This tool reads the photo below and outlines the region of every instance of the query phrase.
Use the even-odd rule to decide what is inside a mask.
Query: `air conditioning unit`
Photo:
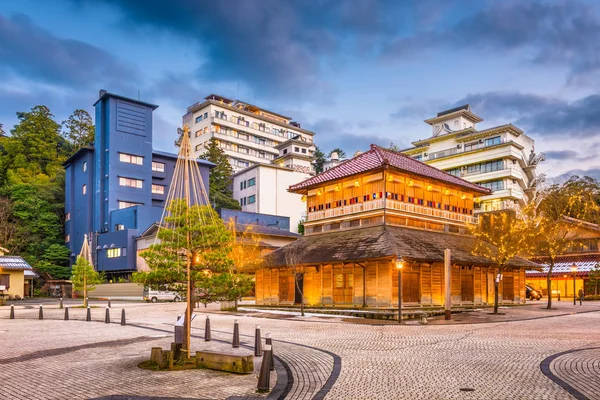
[[[428,156],[428,153],[424,153],[423,156],[426,156],[424,157]]]
[[[481,139],[480,138],[479,143],[484,143],[483,139]]]
[[[457,149],[460,149],[462,147],[461,144],[458,144],[457,147]]]

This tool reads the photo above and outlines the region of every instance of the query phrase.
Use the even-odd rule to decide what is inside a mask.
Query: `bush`
[[[600,300],[600,294],[598,295],[588,295],[584,296],[584,301],[595,300]]]

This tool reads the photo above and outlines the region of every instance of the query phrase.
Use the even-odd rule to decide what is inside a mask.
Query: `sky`
[[[100,89],[159,105],[154,114],[154,148],[173,152],[176,130],[187,107],[212,93],[246,101],[292,118],[315,133],[315,143],[326,152],[338,147],[350,155],[373,144],[411,147],[411,142],[431,136],[431,127],[422,121],[442,110],[468,103],[472,111],[484,119],[477,127],[481,129],[513,122],[536,141],[536,151],[547,154],[537,171],[559,179],[572,174],[600,177],[600,77],[600,2],[589,0],[540,1],[496,0],[312,0],[169,0],[1,0],[0,5],[0,121],[8,131],[17,122],[16,113],[41,104],[48,106],[59,122],[66,119],[75,109],[82,108],[91,113]]]

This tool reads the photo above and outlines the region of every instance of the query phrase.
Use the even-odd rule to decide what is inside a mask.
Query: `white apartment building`
[[[315,151],[314,143],[297,139],[290,139],[276,146],[280,154],[269,164],[258,163],[234,174],[232,178],[233,182],[233,198],[239,201],[243,211],[290,217],[290,228],[291,232],[297,232],[298,223],[304,220],[306,205],[304,196],[288,192],[289,187],[310,178],[314,173],[311,154]]]
[[[437,113],[435,117],[425,120],[432,128],[432,136],[412,143],[414,147],[402,151],[416,159],[454,175],[492,190],[493,194],[476,199],[475,212],[485,212],[518,207],[532,199],[538,184],[544,180],[544,176],[536,174],[536,167],[544,158],[544,153],[536,154],[533,140],[517,127],[511,124],[503,125],[481,130],[476,129],[476,124],[484,120],[471,112],[469,104],[463,106]]]
[[[183,117],[183,125],[187,124],[190,128],[192,145],[195,150],[197,156],[203,154],[208,141],[214,137],[218,140],[220,146],[228,157],[235,173],[250,166],[261,164],[268,164],[280,156],[277,146],[289,139],[296,138],[304,142],[312,143],[314,133],[301,128],[300,124],[287,117],[239,100],[233,100],[214,94],[205,97],[205,102],[198,102],[187,108],[187,112]]]

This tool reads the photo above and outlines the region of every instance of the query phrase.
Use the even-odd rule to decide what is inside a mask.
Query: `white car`
[[[166,291],[162,291],[151,289],[145,286],[144,291],[143,298],[145,301],[155,303],[159,301],[169,301],[178,302],[182,300],[180,294],[176,292]]]

